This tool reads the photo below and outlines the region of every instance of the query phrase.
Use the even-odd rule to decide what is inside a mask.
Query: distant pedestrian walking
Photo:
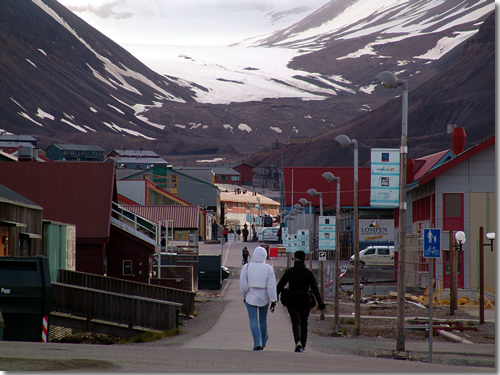
[[[222,234],[224,237],[224,241],[227,242],[228,240],[228,233],[229,233],[226,226],[224,226],[223,229]]]
[[[248,264],[248,259],[250,255],[250,254],[247,247],[245,246],[242,250],[242,263],[244,266],[247,262]]]
[[[243,242],[247,242],[248,240],[249,231],[246,222],[242,231],[243,238]]]
[[[322,301],[316,279],[312,271],[306,268],[305,263],[305,252],[300,250],[294,253],[294,266],[286,270],[277,285],[277,292],[283,304],[287,307],[291,321],[295,345],[295,352],[303,352],[306,346],[308,331],[308,320],[313,297],[317,303],[319,310],[325,310],[325,305]],[[283,290],[288,283],[288,297]]]
[[[241,231],[239,227],[236,231],[237,236],[237,240],[240,241],[240,239]]]
[[[274,271],[271,265],[265,263],[267,252],[263,247],[257,246],[253,252],[250,262],[243,266],[240,273],[240,291],[248,312],[250,327],[254,343],[253,350],[263,350],[268,340],[267,313],[269,306],[271,302],[270,311],[274,312],[277,299],[276,288],[276,280]]]

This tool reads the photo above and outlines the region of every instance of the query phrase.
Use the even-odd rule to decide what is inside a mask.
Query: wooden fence
[[[58,275],[58,282],[61,283],[115,293],[154,299],[162,301],[173,302],[182,304],[181,309],[182,313],[189,316],[194,314],[194,303],[196,292],[189,291],[161,286],[130,281],[98,275],[60,269]]]
[[[178,325],[178,312],[181,306],[179,303],[161,301],[148,298],[138,297],[104,291],[84,287],[52,282],[52,312],[68,314],[78,317],[82,317],[88,320],[99,320],[126,325],[131,328],[136,327],[158,330],[170,330],[175,329]]]

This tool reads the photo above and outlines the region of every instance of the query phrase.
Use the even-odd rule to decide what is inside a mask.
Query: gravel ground
[[[349,296],[343,295],[339,307],[340,319],[339,336],[335,335],[334,303],[328,300],[324,320],[320,320],[320,310],[313,309],[309,321],[309,336],[308,345],[311,349],[331,353],[340,353],[374,357],[391,358],[396,345],[397,307],[396,301],[373,303],[362,303],[361,308],[361,335],[354,335],[354,305]],[[195,305],[196,317],[183,319],[180,335],[144,345],[164,346],[179,345],[210,330],[224,310],[225,301],[212,291],[199,291]],[[453,335],[466,339],[475,344],[495,344],[495,323],[477,324],[478,320],[463,309],[456,309],[455,315],[451,316],[449,307],[435,307],[433,309],[433,323],[434,327],[441,320],[461,320],[464,327],[477,327],[477,331],[470,330],[458,331],[453,331]],[[495,357],[490,355],[480,356],[464,353],[462,348],[455,353],[447,353],[435,352],[433,356],[433,363],[452,364],[457,364],[495,368]],[[407,302],[405,308],[405,318],[428,319],[428,309],[419,304]],[[428,336],[425,331],[415,330],[405,330],[405,343],[418,342],[428,346]],[[410,352],[408,359],[422,361],[428,361],[428,349],[420,352]],[[454,343],[439,335],[433,335],[433,344],[448,343],[447,347],[452,348]]]
[[[342,295],[339,307],[340,318],[339,335],[334,333],[334,302],[326,300],[325,320],[320,320],[320,310],[313,309],[309,321],[309,333],[308,347],[312,350],[322,351],[328,353],[339,353],[375,357],[392,358],[396,344],[397,306],[396,301],[384,301],[377,303],[370,302],[361,304],[361,335],[354,335],[354,304],[349,296]],[[226,302],[216,291],[200,290],[195,300],[195,318],[183,317],[179,335],[163,339],[159,341],[139,344],[149,346],[174,346],[181,345],[193,338],[208,332],[218,320],[224,310]],[[455,311],[455,315],[451,317],[449,307],[435,307],[433,309],[433,318],[434,326],[441,320],[462,320],[464,327],[477,327],[477,331],[470,330],[458,331],[453,331],[453,335],[470,341],[475,344],[495,344],[495,323],[487,322],[479,326],[477,317],[473,317],[467,312],[460,308]],[[433,363],[490,367],[495,369],[495,356],[490,354],[479,356],[457,348],[457,352],[436,352],[433,356]],[[405,317],[409,326],[409,318],[428,319],[428,309],[419,304],[407,302],[405,306]],[[428,336],[425,331],[415,330],[405,330],[405,343],[418,342],[428,345]],[[428,361],[428,350],[416,352],[411,352],[405,357],[412,360],[423,361]],[[453,343],[439,335],[433,335],[433,343],[448,343],[447,348],[453,348]]]

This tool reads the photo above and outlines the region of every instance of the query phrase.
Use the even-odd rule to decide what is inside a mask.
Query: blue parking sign
[[[441,229],[424,229],[424,241],[423,258],[441,258],[441,250],[440,239]]]

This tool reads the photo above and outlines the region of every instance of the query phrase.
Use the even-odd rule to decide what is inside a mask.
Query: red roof
[[[76,236],[78,241],[91,239],[106,243],[109,238],[111,210],[115,176],[113,163],[93,162],[55,162],[49,163],[27,162],[0,162],[0,183],[38,204],[43,208],[43,219],[56,221],[76,225]]]
[[[157,223],[161,220],[173,220],[173,228],[199,228],[199,220],[200,210],[199,206],[160,205],[122,205],[122,207],[134,213],[155,223]]]
[[[437,168],[423,176],[418,180],[419,185],[422,185],[434,179],[438,176],[466,160],[467,160],[481,151],[482,151],[494,144],[495,144],[495,135],[485,141],[477,145],[472,147],[465,151],[459,154],[454,158],[442,164]]]
[[[323,199],[323,207],[336,206],[336,182],[328,182],[321,176],[325,172],[331,172],[335,176],[340,178],[340,202],[342,207],[354,207],[354,167],[284,167],[285,202],[286,206],[292,206],[299,202],[300,197],[312,202],[312,205],[317,207],[321,204],[319,196],[315,197],[311,197],[307,192],[308,189],[313,188],[317,191],[322,193]],[[358,168],[358,202],[360,207],[370,207],[371,169],[367,167]]]
[[[414,160],[415,169],[413,180],[416,180],[427,173],[431,169],[440,161],[444,158],[449,154],[452,159],[454,155],[450,150],[446,150],[434,154],[419,158]]]

